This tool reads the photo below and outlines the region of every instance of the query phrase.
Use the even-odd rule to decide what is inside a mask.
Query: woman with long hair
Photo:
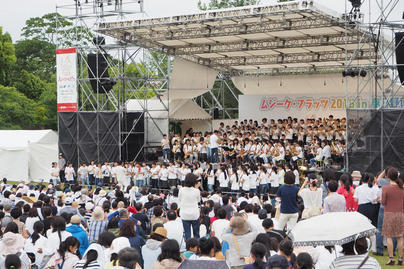
[[[98,258],[98,253],[95,249],[91,249],[86,252],[85,259],[78,262],[77,263],[74,268],[77,269],[84,269],[88,268],[95,269],[102,269],[102,268],[98,262],[97,260]]]
[[[179,245],[177,241],[172,239],[168,239],[161,244],[161,254],[158,256],[157,261],[153,266],[152,269],[165,269],[176,268],[181,264],[182,260],[180,256],[180,252]]]
[[[44,253],[46,255],[52,255],[56,253],[57,249],[61,242],[63,242],[67,238],[72,235],[64,229],[66,229],[66,221],[63,217],[59,216],[54,216],[51,223],[51,227],[52,228],[47,231],[47,237],[48,239],[45,246]]]
[[[340,180],[341,186],[338,188],[337,193],[344,196],[344,197],[346,201],[346,211],[348,212],[357,211],[358,207],[358,203],[354,200],[354,196],[355,190],[353,186],[352,176],[348,173],[343,173],[340,178]]]
[[[140,256],[139,257],[139,263],[143,268],[143,258],[141,254],[141,250],[143,245],[145,245],[145,241],[141,236],[137,235],[136,231],[136,227],[134,221],[130,219],[127,219],[122,223],[119,234],[120,237],[124,237],[128,238],[129,241],[132,248],[135,248],[138,252]]]
[[[35,259],[35,260],[34,264],[38,266],[39,268],[43,268],[41,267],[44,255],[44,251],[45,245],[47,241],[47,238],[43,236],[44,228],[44,224],[42,221],[38,221],[34,223],[33,228],[33,232],[30,237],[26,240],[24,249],[26,250],[27,254],[32,255],[30,254],[34,255]]]
[[[393,237],[397,238],[398,258],[398,264],[401,265],[403,264],[403,246],[404,224],[404,212],[403,208],[404,200],[404,196],[403,181],[399,177],[398,170],[393,167],[388,169],[387,174],[390,184],[383,186],[382,191],[382,197],[381,204],[384,205],[384,215],[383,220],[382,235],[387,238],[387,246],[388,250],[389,258],[387,265],[394,265],[395,262],[393,256]]]
[[[73,269],[75,265],[79,260],[78,256],[74,254],[77,252],[77,251],[80,245],[80,243],[78,239],[72,236],[68,236],[62,243],[61,241],[59,248],[55,254],[51,258],[48,262],[45,267],[45,269]]]
[[[264,244],[257,242],[252,245],[250,255],[250,262],[252,262],[253,263],[244,266],[244,269],[264,269],[266,268],[265,261],[265,255],[267,250]]]

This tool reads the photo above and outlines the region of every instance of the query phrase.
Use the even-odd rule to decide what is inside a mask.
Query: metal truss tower
[[[148,159],[148,154],[153,151],[153,147],[159,145],[160,141],[151,141],[148,137],[157,134],[151,134],[147,131],[150,124],[154,125],[153,129],[161,135],[168,131],[168,110],[169,102],[167,94],[171,67],[171,60],[169,56],[153,53],[147,49],[138,47],[123,40],[116,40],[109,38],[105,38],[105,44],[96,44],[90,40],[98,35],[95,31],[95,26],[101,22],[112,21],[116,22],[144,16],[143,0],[75,0],[70,4],[56,6],[56,12],[60,14],[62,19],[68,19],[73,23],[73,27],[65,27],[58,22],[59,35],[58,40],[58,49],[66,45],[62,42],[61,35],[71,37],[69,46],[76,48],[78,63],[77,81],[78,87],[78,114],[83,112],[114,112],[118,114],[119,128],[119,135],[116,142],[119,147],[119,161],[142,161]],[[102,71],[93,74],[93,78],[89,78],[90,67],[88,57],[90,53],[98,54],[106,63],[110,79],[114,84],[111,90],[103,93],[98,93],[91,88],[91,80],[96,80],[97,86],[101,83]],[[155,108],[149,107],[148,99],[153,98],[160,100],[163,108],[158,108],[167,112],[167,126],[162,126],[162,124],[154,119]],[[103,121],[103,117],[96,117],[96,124],[86,127],[93,143],[98,145],[101,141],[98,135],[94,136],[90,132],[99,133],[98,126],[109,123]],[[143,138],[140,149],[135,152],[130,152],[129,140],[135,135],[141,133]],[[136,99],[138,103],[136,107],[137,116],[128,118],[127,104],[129,99]],[[106,161],[102,151],[98,147],[95,161]],[[84,155],[78,152],[78,162],[91,160]],[[78,146],[78,151],[84,150]]]
[[[351,53],[346,52],[346,59],[345,76],[357,76],[355,84],[356,92],[348,92],[348,84],[346,93],[347,113],[347,165],[350,170],[359,169],[356,163],[364,159],[369,170],[375,169],[379,171],[387,165],[392,165],[392,160],[399,159],[398,155],[392,158],[390,153],[396,150],[398,139],[397,132],[403,126],[404,108],[404,88],[400,81],[397,69],[398,65],[395,58],[397,44],[395,34],[404,31],[404,21],[400,19],[403,11],[402,0],[371,0],[357,1],[345,0],[345,9],[346,29],[359,28],[372,35],[370,43],[366,38],[360,38],[358,44],[354,44],[357,49]],[[352,109],[350,105],[360,102],[364,99],[369,100],[367,108],[357,109]],[[357,61],[353,60],[363,49],[368,50],[368,60]],[[399,9],[400,18],[394,18],[393,14]],[[367,12],[360,12],[366,8]],[[347,44],[347,48],[351,45]]]

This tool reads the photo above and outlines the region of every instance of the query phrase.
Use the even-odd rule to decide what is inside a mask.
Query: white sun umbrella
[[[303,220],[297,223],[288,236],[292,239],[294,246],[316,246],[320,245],[327,246],[341,245],[372,234],[376,233],[377,229],[373,226],[367,217],[357,212],[333,212]]]

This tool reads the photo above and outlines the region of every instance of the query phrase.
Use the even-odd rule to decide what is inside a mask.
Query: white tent
[[[58,137],[57,133],[51,130],[0,130],[0,178],[6,178],[13,181],[27,181],[31,180],[38,181],[41,179],[49,179],[51,162],[57,161],[58,153]]]

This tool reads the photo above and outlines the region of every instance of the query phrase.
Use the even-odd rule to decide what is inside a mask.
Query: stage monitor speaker
[[[90,81],[91,87],[95,93],[106,93],[110,91],[115,84],[115,82],[110,79],[108,71],[108,66],[106,58],[108,56],[105,54],[100,53],[96,54],[88,54],[88,70]]]
[[[395,35],[396,55],[396,61],[398,65],[403,65],[397,67],[398,72],[401,84],[404,84],[404,32],[396,32]]]
[[[217,108],[215,108],[213,112],[213,118],[215,119],[219,119],[219,109]]]

